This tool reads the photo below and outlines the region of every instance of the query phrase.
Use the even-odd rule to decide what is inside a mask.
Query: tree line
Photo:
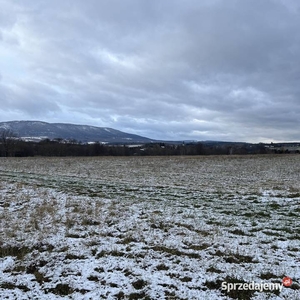
[[[268,152],[263,144],[255,144],[215,143],[208,144],[199,142],[197,143],[183,143],[178,144],[160,143],[152,143],[141,145],[110,145],[97,142],[93,143],[82,143],[75,141],[67,141],[60,139],[52,140],[46,139],[39,142],[31,142],[18,139],[12,132],[2,131],[0,135],[0,156],[5,157],[17,157],[40,156],[135,156],[175,155],[224,155],[237,154],[241,155],[246,154],[263,154]]]
[[[91,143],[84,143],[74,140],[65,140],[58,138],[53,140],[45,139],[38,142],[30,141],[25,141],[21,139],[12,131],[8,129],[0,129],[0,157],[16,157],[39,156],[134,156],[177,155],[229,155],[234,154],[238,155],[255,154],[264,154],[275,153],[279,154],[294,153],[300,153],[300,143],[270,144],[265,144],[261,143],[257,144],[228,142],[207,142],[175,143],[159,142],[140,145],[118,144],[104,144],[99,142]]]

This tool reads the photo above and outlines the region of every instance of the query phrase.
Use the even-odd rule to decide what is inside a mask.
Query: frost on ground
[[[299,247],[300,235],[300,155],[281,156],[173,157],[89,158],[3,158],[0,162],[0,299],[6,299],[294,299],[300,299],[300,251]],[[281,291],[221,291],[221,282],[236,283],[281,283],[284,276],[293,278],[293,284],[289,288],[283,287]]]

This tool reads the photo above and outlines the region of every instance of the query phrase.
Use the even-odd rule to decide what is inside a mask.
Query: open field
[[[300,155],[280,155],[275,156],[147,157],[48,158],[1,158],[0,166],[0,299],[233,299],[300,299]],[[293,278],[293,284],[290,288],[283,287],[281,291],[221,291],[221,282],[266,282],[281,283],[284,276]]]

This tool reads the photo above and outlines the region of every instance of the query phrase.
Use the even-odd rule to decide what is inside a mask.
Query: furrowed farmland
[[[300,299],[300,155],[271,155],[237,156],[226,156],[132,157],[16,158],[0,158],[0,299],[217,299]],[[259,284],[278,283],[282,289],[246,289],[240,290],[225,288],[224,282],[247,284],[253,282]],[[282,287],[282,279],[287,276],[292,279],[292,285]]]

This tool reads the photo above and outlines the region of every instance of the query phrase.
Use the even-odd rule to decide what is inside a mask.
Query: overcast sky
[[[296,0],[108,0],[24,0],[20,1],[0,0],[0,121],[21,120],[39,120],[49,122],[74,123],[108,127],[156,139],[245,141],[254,142],[287,141],[300,141],[300,2]]]

